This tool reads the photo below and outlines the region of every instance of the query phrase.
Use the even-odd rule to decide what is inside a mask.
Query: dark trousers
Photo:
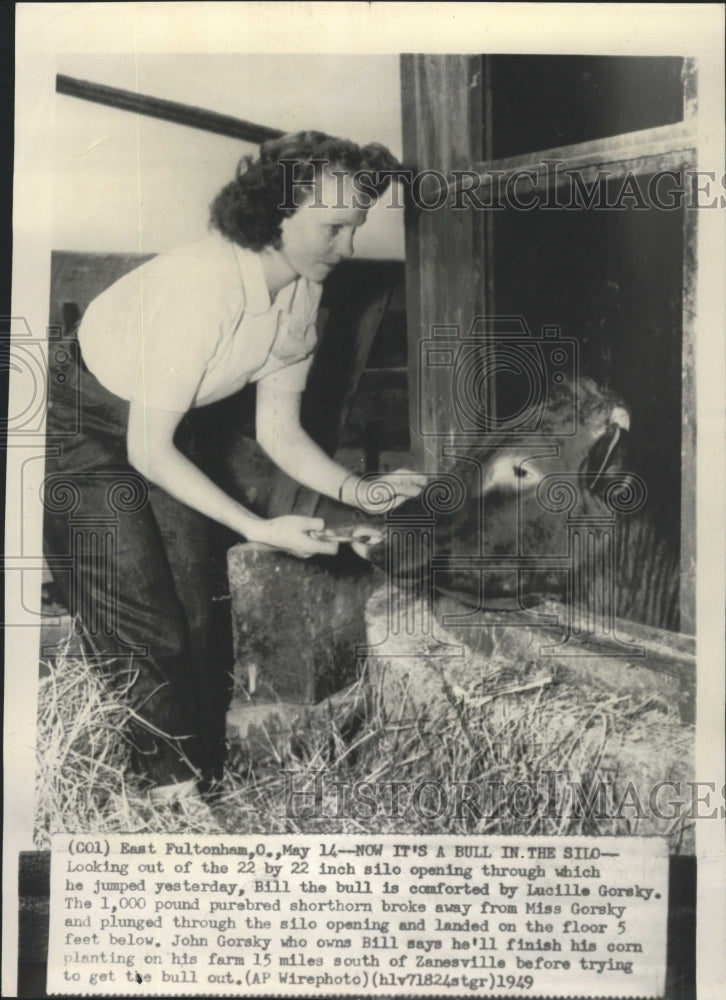
[[[105,389],[81,362],[63,365],[63,379],[55,378],[51,348],[45,491],[44,547],[51,572],[69,611],[80,620],[90,655],[113,683],[130,685],[131,702],[138,719],[129,726],[138,766],[157,785],[190,778],[200,758],[200,733],[203,729],[211,594],[210,571],[210,521],[158,488],[129,465],[126,444],[129,404]],[[183,419],[176,444],[192,459],[194,448],[188,418]]]

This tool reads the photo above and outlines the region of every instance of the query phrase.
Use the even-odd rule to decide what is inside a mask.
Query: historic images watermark
[[[507,168],[483,167],[479,170],[452,170],[446,174],[433,168],[416,171],[402,166],[381,171],[328,169],[326,160],[314,159],[305,164],[295,159],[282,159],[284,193],[281,209],[296,209],[295,192],[315,190],[311,207],[369,209],[382,199],[386,208],[401,209],[407,204],[419,211],[472,211],[593,210],[600,211],[709,209],[726,207],[726,174],[719,178],[715,172],[690,168],[662,169],[646,175],[630,171],[619,173],[600,167],[596,169],[565,167],[566,161],[558,158],[544,158],[527,166]],[[337,179],[336,205],[327,205],[322,196],[322,180],[324,172]],[[379,195],[382,184],[391,179],[385,194]]]
[[[577,432],[579,411],[577,383],[580,373],[579,343],[575,338],[564,337],[558,325],[548,325],[533,333],[522,316],[475,316],[466,331],[457,325],[435,324],[430,327],[430,336],[419,342],[419,370],[425,374],[437,372],[444,375],[456,437],[471,440],[500,440],[540,433],[546,405],[568,385],[566,411],[560,414],[560,435],[571,436]],[[418,401],[418,433],[425,437],[445,436],[431,421],[423,386]],[[507,400],[496,396],[497,376],[506,376],[517,384]],[[497,398],[496,411],[491,404]]]
[[[572,780],[563,772],[552,770],[542,772],[536,780],[500,781],[454,781],[446,783],[433,779],[422,781],[357,781],[337,780],[323,769],[303,778],[296,770],[280,770],[285,780],[285,817],[295,819],[399,819],[411,814],[422,820],[454,819],[475,822],[499,816],[522,822],[542,817],[552,820],[575,819],[689,822],[696,820],[726,818],[726,788],[718,789],[714,782],[661,780],[646,788],[613,776],[588,784]]]

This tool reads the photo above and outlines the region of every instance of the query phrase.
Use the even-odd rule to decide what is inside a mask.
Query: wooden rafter
[[[190,105],[155,97],[58,74],[56,78],[56,92],[122,110],[127,111],[257,144],[283,135],[284,131]]]

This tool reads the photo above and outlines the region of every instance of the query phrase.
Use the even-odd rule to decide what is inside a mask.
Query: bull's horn
[[[630,427],[630,416],[628,412],[624,407],[617,406],[611,411],[610,418],[610,424],[615,424],[623,430],[629,431]]]
[[[621,431],[619,424],[613,422],[610,426],[612,427],[610,441],[606,453],[596,473],[595,479],[591,485],[593,488],[597,483],[601,475],[607,467],[608,463],[620,437]]]

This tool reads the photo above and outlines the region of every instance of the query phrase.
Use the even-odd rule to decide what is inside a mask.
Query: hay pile
[[[82,658],[61,656],[53,663],[44,663],[39,689],[36,765],[36,789],[35,844],[40,849],[48,849],[52,833],[159,832],[214,832],[205,827],[204,821],[190,827],[189,817],[177,814],[169,806],[153,806],[149,803],[145,780],[130,770],[131,746],[125,737],[126,725],[134,714],[129,705],[128,692],[134,680],[133,673],[116,673],[112,687]]]
[[[662,705],[556,685],[537,684],[509,693],[495,685],[466,697],[454,690],[447,725],[433,724],[424,711],[407,718],[403,701],[398,715],[385,714],[381,697],[362,677],[356,690],[360,711],[351,715],[349,696],[344,714],[325,707],[302,714],[290,739],[272,742],[268,760],[253,759],[244,745],[231,747],[225,774],[211,799],[216,826],[150,803],[142,780],[131,772],[123,728],[131,715],[123,684],[110,691],[83,659],[59,658],[41,681],[38,736],[36,844],[43,849],[51,832],[179,832],[251,834],[261,833],[438,834],[624,834],[645,832],[637,809],[611,810],[622,798],[638,760],[632,748],[668,746],[686,762],[692,753],[693,731]],[[685,816],[679,816],[662,829],[673,851],[689,850],[691,833]],[[589,809],[572,808],[573,782],[587,799],[600,787],[606,796]]]

